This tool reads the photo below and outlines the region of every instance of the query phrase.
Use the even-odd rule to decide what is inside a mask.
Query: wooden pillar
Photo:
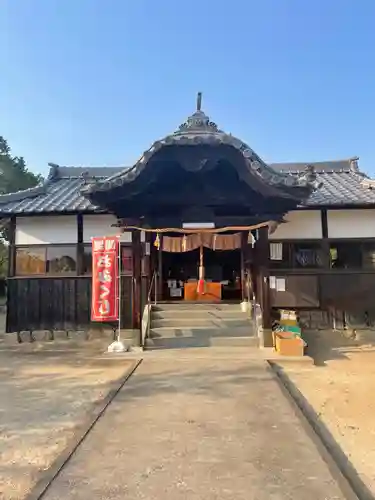
[[[163,236],[162,234],[159,236],[160,244],[158,251],[158,281],[157,300],[159,301],[163,299],[163,275],[162,271],[163,267],[162,264],[162,257],[163,251],[162,253],[163,243]]]
[[[132,291],[132,325],[133,329],[138,329],[140,332],[141,324],[141,270],[142,248],[140,236],[140,231],[136,230],[132,232],[132,258],[133,262]]]
[[[78,214],[77,217],[77,262],[76,273],[78,276],[83,274],[84,272],[84,255],[83,232],[83,218],[82,214]]]
[[[262,320],[264,329],[270,329],[272,326],[271,303],[270,297],[269,278],[269,250],[268,227],[259,228],[259,237],[256,243],[257,269],[257,287],[258,297],[262,310]]]
[[[8,239],[9,243],[8,250],[8,268],[7,272],[8,278],[15,276],[16,272],[16,217],[12,216],[9,223],[8,228]],[[11,296],[10,283],[8,282],[6,289],[7,298],[6,319],[5,331],[8,332],[14,331],[11,327],[9,323],[9,319],[10,309],[15,304],[11,300]]]
[[[149,298],[154,301],[155,289],[154,283],[151,288],[151,283],[154,278],[153,277],[155,267],[155,263],[152,257],[152,232],[145,232],[144,242],[142,244],[142,284],[145,279],[146,294],[145,298],[146,302]],[[144,307],[147,303],[143,303],[142,306]]]
[[[144,271],[147,277],[147,289],[149,289],[149,286],[150,282],[153,272],[151,262],[151,253],[152,237],[152,233],[148,232],[145,232],[145,240],[143,244],[144,251],[143,252],[144,267]]]
[[[8,248],[8,277],[12,277],[15,275],[16,269],[16,217],[12,216],[9,223],[8,230],[9,245]]]
[[[322,232],[321,249],[322,265],[323,269],[328,270],[330,269],[331,262],[330,251],[330,246],[328,236],[328,218],[326,209],[322,209],[320,212],[321,216],[321,226]],[[328,321],[334,329],[336,326],[336,314],[335,307],[326,303],[322,299],[322,275],[320,272],[317,276],[318,284],[318,290],[319,306],[321,310],[326,311],[328,317]]]
[[[327,269],[330,267],[330,252],[328,236],[328,227],[327,210],[322,208],[321,213],[322,238],[321,243],[323,262],[323,267]]]
[[[245,263],[246,259],[247,235],[247,233],[243,232],[242,231],[241,238],[241,287],[242,301],[249,300],[251,299],[248,296],[247,290],[246,275]]]

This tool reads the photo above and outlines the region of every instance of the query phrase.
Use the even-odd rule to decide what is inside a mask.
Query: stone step
[[[163,337],[159,338],[146,339],[146,349],[181,349],[201,347],[241,347],[250,348],[259,346],[258,338],[254,337],[221,337],[198,335],[200,336],[168,338]]]
[[[194,316],[182,318],[155,319],[152,315],[151,324],[151,328],[164,327],[187,328],[191,328],[210,327],[214,329],[230,328],[234,329],[238,327],[251,328],[251,323],[247,319],[235,318],[210,318],[208,315],[198,318]]]
[[[250,337],[254,336],[254,331],[251,325],[241,326],[242,327],[230,328],[226,327],[220,328],[212,327],[212,326],[188,328],[179,328],[174,326],[166,327],[154,327],[150,329],[150,337],[155,338],[173,338],[200,337],[198,336],[207,337]]]
[[[183,310],[196,311],[200,310],[209,311],[236,311],[241,312],[241,308],[240,304],[232,303],[206,303],[190,302],[180,301],[182,302],[168,303],[160,303],[152,306],[152,311],[174,311]]]
[[[197,319],[205,318],[216,319],[233,319],[250,320],[249,313],[245,313],[239,310],[217,310],[191,309],[178,309],[176,310],[170,310],[152,311],[152,318],[155,319],[176,319],[176,320],[189,318],[193,317]]]
[[[153,305],[151,315],[151,325],[149,337],[146,341],[146,347],[160,349],[165,348],[169,349],[178,348],[221,346],[246,347],[258,347],[258,340],[255,336],[253,326],[247,313],[242,312],[239,303],[202,303],[176,302]]]

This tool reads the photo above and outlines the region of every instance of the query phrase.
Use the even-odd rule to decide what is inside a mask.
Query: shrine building
[[[91,274],[91,237],[121,235],[121,327],[140,332],[146,305],[184,302],[234,304],[253,302],[258,304],[264,329],[270,329],[274,311],[280,308],[296,309],[308,328],[354,325],[371,326],[375,320],[375,310],[372,298],[375,294],[375,182],[359,169],[357,157],[344,160],[297,163],[266,164],[248,144],[218,128],[202,110],[199,94],[196,110],[175,132],[153,143],[133,166],[117,168],[68,167],[50,164],[50,172],[44,183],[34,188],[0,196],[0,218],[10,229],[6,332],[42,330],[74,330],[90,328]],[[197,288],[203,268],[204,289]]]

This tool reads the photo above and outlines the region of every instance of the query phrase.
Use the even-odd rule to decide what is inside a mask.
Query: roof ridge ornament
[[[350,170],[354,172],[359,172],[359,164],[358,166],[359,157],[358,156],[350,158],[349,163],[350,161]]]
[[[52,181],[56,180],[59,176],[59,167],[61,167],[57,164],[51,162],[47,164],[50,168],[49,173],[47,179],[48,181]]]
[[[209,117],[202,111],[202,92],[198,92],[197,95],[196,107],[196,111],[191,115],[187,118],[186,122],[182,123],[179,127],[175,134],[188,133],[221,133],[222,131],[218,129],[217,124],[211,121]]]
[[[314,164],[307,164],[304,171],[296,177],[298,187],[299,186],[306,186],[310,185],[313,189],[313,190],[317,190],[321,188],[323,184],[320,180],[319,181],[317,175]]]
[[[85,170],[80,174],[79,178],[83,181],[83,185],[87,185],[89,183],[90,177],[88,170]]]

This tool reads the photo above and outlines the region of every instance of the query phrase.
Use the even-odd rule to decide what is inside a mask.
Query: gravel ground
[[[375,392],[375,349],[371,341],[349,341],[338,334],[321,333],[317,334],[316,342],[310,337],[309,343],[316,362],[316,366],[303,363],[284,362],[277,364],[281,365],[291,380],[304,396],[327,427],[348,458],[356,469],[361,479],[375,496],[375,400],[373,396]]]
[[[0,500],[22,500],[38,479],[41,472],[47,469],[61,452],[72,437],[76,428],[88,417],[94,403],[105,397],[115,382],[125,374],[132,364],[130,360],[100,360],[81,352],[25,352],[21,350],[9,352],[0,350]]]

